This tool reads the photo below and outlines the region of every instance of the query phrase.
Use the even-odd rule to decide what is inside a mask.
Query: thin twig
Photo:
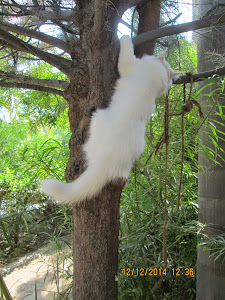
[[[186,74],[190,76],[190,88],[188,97],[188,101],[190,101],[192,92],[193,84],[193,74],[192,73],[188,73]],[[184,92],[185,92],[185,88],[184,87]],[[185,95],[184,93],[184,98],[185,96]]]
[[[194,21],[176,25],[161,27],[163,28],[159,28],[149,31],[145,32],[133,38],[133,43],[135,47],[139,46],[139,45],[149,41],[152,41],[156,39],[164,37],[164,36],[168,36],[185,32],[197,30],[203,28],[217,25],[225,22],[225,14],[223,13],[219,13],[221,14],[217,14],[210,16]]]
[[[208,16],[215,10],[219,7],[224,7],[225,5],[225,4],[219,3],[218,3],[212,7],[203,17],[203,18]]]
[[[184,113],[182,113],[181,116],[181,140],[182,138],[181,143],[181,155],[180,172],[180,176],[178,192],[177,205],[177,211],[179,210],[181,194],[181,191],[183,179],[183,170],[184,154]]]
[[[184,153],[184,112],[182,109],[181,116],[181,150],[181,157],[180,172],[180,176],[178,192],[177,205],[177,210],[179,210],[181,194],[182,183],[183,179],[183,171]],[[183,94],[184,104],[186,101],[186,86],[184,83],[183,88]],[[189,99],[191,95],[189,91]],[[192,89],[191,87],[190,90]],[[192,87],[192,84],[191,85]]]
[[[140,223],[140,213],[139,204],[137,192],[137,164],[135,161],[134,168],[134,182],[135,192],[136,202],[138,215],[139,221]]]
[[[167,269],[167,239],[166,241],[167,227],[168,214],[167,205],[167,175],[168,157],[169,137],[169,102],[168,93],[166,97],[165,110],[165,141],[164,139],[166,147],[165,154],[165,168],[164,187],[164,215],[163,234],[163,257],[164,269]],[[153,287],[151,291],[153,293],[159,288],[165,276],[166,275],[162,274],[161,275],[159,279]]]
[[[137,33],[137,30],[134,29],[134,16],[136,11],[136,7],[135,7],[132,14],[131,30],[131,37],[133,37],[133,34],[134,32]]]
[[[196,81],[202,81],[206,80],[211,77],[215,77],[224,75],[225,73],[225,66],[223,67],[212,70],[207,70],[207,71],[194,74],[192,74],[193,79],[194,83]],[[180,76],[177,80],[172,83],[174,84],[179,84],[190,83],[191,77],[190,78],[190,73],[188,73],[185,75]]]

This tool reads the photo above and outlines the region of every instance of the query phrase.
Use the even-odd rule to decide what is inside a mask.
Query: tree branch
[[[74,30],[70,28],[69,27],[69,26],[62,23],[61,21],[57,20],[52,20],[52,23],[56,25],[64,32],[66,32],[73,35],[77,35],[79,34],[78,31]]]
[[[56,95],[62,96],[63,98],[63,91],[48,87],[41,86],[32,84],[21,83],[15,82],[10,82],[0,81],[0,87],[11,88],[17,88],[30,89],[42,92],[50,93]]]
[[[184,13],[180,12],[179,14],[172,19],[166,22],[165,23],[160,25],[160,27],[166,26],[170,24],[175,22],[179,17],[180,19],[180,16]]]
[[[21,10],[18,14],[16,11],[13,15],[14,16],[35,16],[39,18],[39,19],[50,20],[54,20],[73,21],[76,25],[78,22],[78,12],[76,8],[76,7],[73,9],[63,10],[59,8],[58,9],[53,11],[51,10],[47,10],[48,6],[40,5],[36,5],[32,6],[19,4],[14,1],[12,2],[14,3],[4,4],[4,6],[19,8]],[[10,15],[10,13],[1,12],[0,15]],[[34,9],[27,9],[28,7]],[[52,8],[53,7],[48,7],[50,8]]]
[[[132,28],[132,25],[129,24],[122,19],[118,22],[124,25],[130,29],[133,30],[133,31],[136,35],[137,31],[135,28]]]
[[[219,3],[218,3],[212,7],[205,15],[204,17],[208,16],[209,15],[215,10],[219,7],[224,7],[225,5],[225,4]]]
[[[188,74],[184,75],[177,79],[173,84],[181,84],[190,83],[191,79],[192,76],[194,82],[195,81],[202,81],[214,76],[220,76],[225,75],[225,65],[224,67],[212,70],[209,70],[204,72],[193,74],[194,75]]]
[[[3,46],[3,50],[5,48],[13,49],[11,50],[19,51],[18,47],[16,47],[16,46],[9,43],[2,39],[0,39],[0,45]],[[31,53],[29,51],[25,51],[25,48],[24,50],[20,50],[27,53]]]
[[[133,43],[135,47],[146,42],[147,41],[151,41],[161,37],[168,36],[181,33],[184,32],[196,30],[207,27],[214,26],[221,23],[225,22],[225,13],[220,13],[222,14],[217,14],[212,16],[208,16],[196,21],[185,23],[182,24],[159,28],[154,30],[143,33],[133,38]]]
[[[63,58],[56,55],[50,54],[31,45],[25,42],[4,30],[4,29],[0,28],[0,37],[5,41],[9,43],[9,47],[11,45],[17,49],[24,52],[27,52],[38,57],[48,63],[57,68],[62,72],[68,76],[70,75],[70,71],[71,61]]]
[[[41,32],[29,29],[12,24],[8,23],[0,23],[1,27],[9,31],[31,37],[39,40],[61,49],[68,53],[71,53],[72,51],[72,47],[70,44],[63,41],[57,38],[53,37]]]
[[[36,16],[40,19],[51,20],[57,20],[68,21],[72,21],[75,23],[73,24],[78,24],[78,21],[77,10],[75,9],[68,10],[48,11],[42,9],[44,8],[40,8],[40,9],[32,11],[27,11],[28,15],[35,16]]]
[[[43,79],[33,78],[28,76],[24,76],[24,75],[6,72],[0,70],[0,78],[4,80],[16,80],[22,82],[20,83],[25,83],[33,85],[38,85],[42,86],[53,87],[62,89],[66,89],[69,85],[70,84],[68,81],[64,81],[55,79]]]

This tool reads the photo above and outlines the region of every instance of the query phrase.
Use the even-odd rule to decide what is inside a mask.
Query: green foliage
[[[8,123],[0,118],[0,200],[1,209],[0,220],[0,234],[2,241],[0,248],[3,260],[20,255],[29,249],[35,248],[39,242],[45,239],[44,232],[50,233],[56,225],[65,226],[66,222],[71,223],[71,210],[66,212],[51,203],[45,204],[45,198],[40,194],[39,189],[40,180],[44,178],[53,176],[63,180],[65,167],[69,156],[68,141],[69,137],[68,132],[67,108],[65,106],[65,102],[56,97],[46,95],[38,96],[32,92],[26,93],[23,91],[15,91],[10,97],[21,99],[15,114]],[[71,229],[71,225],[67,225],[64,229],[64,234]],[[1,250],[7,247],[7,251]]]
[[[167,194],[168,218],[167,238],[168,266],[166,277],[161,287],[155,294],[151,296],[151,290],[159,278],[159,273],[151,276],[137,276],[137,272],[134,276],[127,276],[123,274],[123,270],[129,268],[133,270],[154,268],[158,270],[163,268],[163,238],[164,206],[163,202],[164,194],[165,152],[163,145],[155,155],[155,146],[162,136],[163,130],[163,118],[163,105],[162,100],[158,102],[156,112],[147,126],[146,145],[145,152],[134,169],[130,180],[123,192],[121,211],[120,269],[119,276],[121,299],[176,299],[180,297],[182,289],[182,299],[195,299],[195,276],[174,276],[171,268],[191,268],[195,270],[197,238],[196,230],[197,210],[197,168],[195,134],[198,123],[198,114],[195,109],[185,117],[185,131],[184,138],[185,142],[183,183],[180,210],[176,211],[176,205],[180,174],[181,152],[181,117],[177,116],[170,119],[170,138],[168,162]],[[173,112],[179,112],[182,104],[181,94],[177,90],[170,93],[170,105]]]
[[[12,300],[12,298],[2,277],[0,273],[0,296],[2,300]]]
[[[199,153],[204,160],[208,162],[209,166],[212,162],[215,164],[222,166],[224,163],[224,151],[223,143],[225,139],[224,134],[225,121],[224,110],[225,106],[220,103],[220,98],[224,96],[224,79],[220,77],[216,78],[218,79],[213,78],[209,79],[207,84],[202,87],[196,94],[196,97],[200,96],[205,97],[205,107],[202,108],[205,110],[205,118],[203,122],[197,127],[199,132],[201,128],[200,139],[199,137],[198,141],[200,147]]]
[[[197,235],[202,236],[202,224],[198,224],[197,219],[198,208],[197,199],[197,174],[199,167],[197,159],[198,153],[210,164],[215,163],[224,167],[223,155],[224,151],[222,146],[224,141],[224,108],[218,100],[223,93],[224,81],[220,78],[219,80],[209,79],[207,87],[213,88],[205,93],[206,100],[206,107],[202,107],[205,117],[204,122],[199,119],[197,106],[184,117],[184,151],[183,178],[180,210],[176,211],[176,205],[180,175],[181,153],[181,116],[177,116],[183,103],[183,93],[180,89],[175,87],[170,93],[170,112],[176,115],[170,118],[169,134],[170,133],[168,160],[167,193],[168,225],[166,235],[168,264],[165,279],[155,294],[151,294],[151,289],[159,279],[160,271],[164,269],[163,256],[163,237],[164,207],[163,203],[164,195],[165,149],[156,147],[162,137],[163,129],[163,113],[164,107],[162,98],[158,101],[156,112],[147,126],[146,143],[146,151],[134,168],[130,181],[124,189],[122,199],[121,216],[120,264],[119,271],[120,293],[122,299],[180,299],[182,294],[182,299],[195,299],[195,268],[197,251],[196,250],[198,244]],[[205,249],[210,251],[212,257],[224,262],[224,234],[215,237],[203,236],[201,244]],[[175,276],[172,271],[175,268],[183,270],[192,268],[192,274]],[[195,85],[191,98],[196,100],[203,93],[204,88],[198,91]],[[152,269],[156,270],[155,276],[148,271],[146,275],[140,275],[141,267],[144,274],[146,270]],[[199,137],[199,127],[204,134]],[[203,138],[207,143],[203,142]]]
[[[210,257],[211,257],[216,261],[218,261],[222,263],[220,264],[224,264],[225,260],[225,234],[223,233],[213,237],[209,238],[209,237],[204,235],[204,239],[201,244],[204,248],[204,250],[206,250],[210,251]]]
[[[71,299],[72,295],[72,283],[73,269],[72,246],[71,248],[72,235],[60,236],[56,231],[51,234],[50,238],[50,242],[48,248],[50,254],[55,253],[55,257],[49,256],[52,257],[51,261],[46,264],[50,265],[53,269],[53,273],[52,282],[54,282],[57,288],[57,292],[54,296],[54,299]],[[64,288],[62,289],[62,284]]]

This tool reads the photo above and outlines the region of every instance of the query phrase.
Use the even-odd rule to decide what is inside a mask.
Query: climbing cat
[[[42,192],[60,202],[74,203],[79,202],[97,195],[106,183],[118,179],[128,179],[133,164],[143,152],[145,143],[145,129],[146,123],[150,116],[154,113],[155,99],[159,96],[168,92],[173,80],[179,77],[177,72],[175,72],[165,60],[165,52],[163,52],[157,57],[147,55],[139,59],[135,57],[132,41],[129,36],[123,36],[120,40],[120,51],[118,63],[118,69],[121,77],[117,81],[114,93],[107,109],[98,109],[92,116],[89,132],[89,137],[83,148],[85,153],[87,169],[80,175],[78,179],[70,183],[63,183],[53,179],[44,180],[42,184]]]

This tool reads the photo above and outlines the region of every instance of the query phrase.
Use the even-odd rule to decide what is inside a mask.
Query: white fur
[[[118,68],[121,76],[116,85],[114,94],[108,108],[96,110],[92,118],[90,128],[89,137],[84,147],[86,157],[87,167],[86,171],[76,180],[70,183],[63,183],[53,179],[44,180],[42,187],[42,192],[52,197],[59,202],[66,202],[75,203],[95,196],[99,193],[106,183],[119,178],[128,179],[133,164],[143,152],[145,143],[145,126],[148,119],[154,112],[155,98],[167,92],[172,83],[172,78],[177,79],[177,74],[165,60],[165,53],[160,54],[157,58],[153,56],[145,56],[138,60],[134,55],[132,40],[129,36],[123,36],[120,41],[120,51],[118,64]]]

